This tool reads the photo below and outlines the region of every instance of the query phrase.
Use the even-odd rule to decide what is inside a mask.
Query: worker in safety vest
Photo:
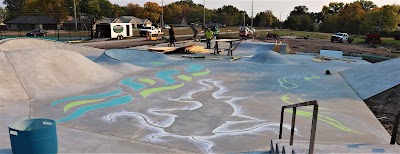
[[[205,34],[206,38],[206,42],[207,46],[206,49],[210,49],[211,47],[211,42],[210,42],[213,37],[214,34],[213,33],[210,29],[211,28],[208,28]]]

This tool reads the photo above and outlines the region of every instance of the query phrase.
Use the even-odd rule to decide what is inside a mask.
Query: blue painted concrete
[[[165,81],[167,83],[164,85],[170,85],[176,83],[176,80],[171,76],[173,75],[181,73],[177,70],[166,70],[164,71],[160,71],[156,73],[156,76],[161,79]]]
[[[204,68],[205,68],[205,66],[197,64],[190,64],[190,66],[186,68],[185,68],[187,72],[191,73],[198,72]]]
[[[110,92],[98,94],[89,95],[75,96],[61,99],[51,103],[52,106],[55,106],[59,104],[71,101],[79,100],[84,99],[93,99],[109,97],[117,95],[121,93],[123,89],[119,88],[118,89]]]
[[[128,78],[123,80],[122,79],[121,84],[122,84],[131,88],[136,91],[141,89],[145,88],[145,85],[135,82],[132,82],[133,79],[132,78]]]
[[[56,122],[60,123],[69,121],[77,118],[83,115],[87,112],[94,110],[115,106],[126,104],[132,101],[133,99],[133,97],[129,95],[128,95],[116,98],[104,103],[87,106],[86,106],[79,108],[74,112],[70,115],[64,118],[57,120]]]

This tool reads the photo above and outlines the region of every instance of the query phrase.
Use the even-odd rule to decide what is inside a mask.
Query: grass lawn
[[[273,31],[269,33],[275,33],[279,35],[280,36],[297,36],[304,37],[309,36],[307,37],[322,39],[329,39],[332,34],[330,33],[311,32],[304,31],[300,31],[284,30],[273,30]],[[257,36],[264,36],[269,32],[267,32],[261,31],[263,32],[258,32]]]

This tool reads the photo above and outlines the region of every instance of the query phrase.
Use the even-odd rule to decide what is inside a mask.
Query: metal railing
[[[397,115],[396,115],[394,123],[392,129],[391,141],[390,144],[394,145],[396,142],[397,134],[399,125],[400,117],[400,109],[397,113]]]
[[[314,105],[313,106],[313,113],[311,129],[310,141],[309,148],[309,154],[313,154],[314,148],[315,139],[317,122],[318,112],[318,103],[316,100],[312,100],[314,101],[310,101],[296,104],[291,105],[283,106],[281,111],[280,128],[279,135],[279,139],[282,139],[282,133],[284,114],[284,110],[287,108],[293,108],[292,117],[291,130],[290,141],[290,145],[293,145],[294,132],[295,126],[296,113],[297,107],[308,106]]]

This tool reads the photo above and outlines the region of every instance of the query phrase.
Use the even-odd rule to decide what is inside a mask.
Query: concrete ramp
[[[119,49],[111,49],[113,50],[108,50],[104,52],[105,55],[111,58],[119,61],[124,62],[137,66],[145,68],[152,68],[156,66],[164,65],[174,60],[178,60],[178,58],[174,58],[161,53],[157,53],[146,51],[133,50]]]
[[[17,75],[8,58],[4,52],[0,52],[0,102],[23,100],[29,99],[29,98],[24,89]]]
[[[95,62],[104,66],[108,68],[124,74],[130,74],[139,71],[144,70],[145,68],[137,66],[121,61],[114,59],[110,57],[104,53],[98,58],[93,62]]]
[[[351,69],[340,72],[341,75],[346,81],[354,90],[359,96],[361,98],[364,100],[373,96],[389,89],[400,84],[400,69],[398,68],[400,65],[400,58],[390,60],[381,62],[369,65],[360,66],[356,68]]]
[[[112,82],[122,77],[122,74],[108,69],[101,65],[97,64],[78,53],[73,51],[58,49],[36,49],[26,50],[19,50],[0,52],[1,60],[0,59],[1,68],[0,79],[2,79],[0,83],[3,91],[3,84],[9,87],[5,86],[6,93],[0,92],[0,98],[5,101],[23,100],[28,98],[26,94],[33,100],[48,98],[75,93],[89,88],[94,86]],[[26,90],[24,91],[22,87]]]
[[[32,38],[17,38],[15,39],[7,39],[0,42],[1,47],[1,51],[25,50],[44,49],[59,49],[75,51],[79,53],[92,60],[93,60],[100,56],[104,51],[103,49],[100,49],[89,47],[78,45],[76,45],[60,42],[49,40],[40,39]]]
[[[236,53],[243,54],[247,54],[245,53],[253,54],[270,50],[275,50],[279,51],[280,54],[284,54],[288,52],[287,49],[287,44],[278,44],[278,45],[274,43],[256,42],[251,42],[245,41],[247,42],[241,42],[237,48],[234,52],[235,55]],[[236,46],[237,43],[234,43],[233,46]]]
[[[274,51],[263,51],[265,52],[260,52],[256,54],[251,58],[246,61],[251,62],[267,64],[289,64],[289,61],[284,57],[278,53],[277,53]]]

